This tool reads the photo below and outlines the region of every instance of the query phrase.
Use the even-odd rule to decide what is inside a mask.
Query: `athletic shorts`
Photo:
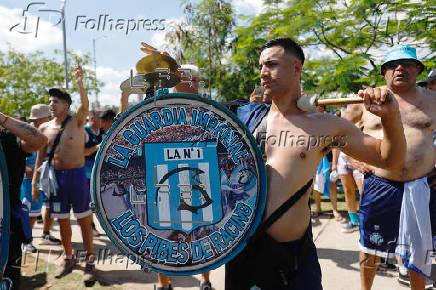
[[[43,205],[44,195],[42,191],[40,191],[40,195],[37,202],[34,202],[32,198],[32,179],[28,178],[24,178],[21,186],[21,190],[20,199],[22,203],[23,204],[28,208],[29,212],[29,217],[36,217],[40,215],[41,215],[41,209]]]
[[[436,251],[436,188],[432,187],[430,187],[430,203],[429,207],[430,211],[430,215],[431,223],[432,233],[434,244],[434,248]]]
[[[400,214],[404,190],[404,183],[388,180],[373,174],[367,174],[364,179],[363,186],[363,192],[361,196],[359,209],[360,237],[359,245],[362,251],[369,254],[384,257],[393,257],[397,243],[399,231]]]
[[[337,171],[339,175],[353,175],[354,179],[363,179],[363,174],[358,170],[353,168],[349,162],[346,155],[342,152],[340,152],[339,155],[337,165]]]
[[[55,170],[55,172],[59,188],[56,195],[50,197],[50,213],[52,218],[69,218],[71,207],[73,210],[74,214],[78,219],[83,218],[91,214],[90,205],[90,192],[84,168],[76,168],[78,169],[60,170]]]

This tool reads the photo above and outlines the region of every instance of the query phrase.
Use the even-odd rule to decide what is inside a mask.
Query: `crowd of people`
[[[406,45],[398,44],[388,50],[380,72],[386,80],[386,85],[379,88],[367,88],[358,92],[365,103],[347,106],[340,117],[329,114],[304,112],[295,105],[302,93],[300,82],[305,56],[300,46],[289,38],[277,38],[262,46],[259,62],[262,90],[256,89],[248,104],[243,105],[236,110],[241,121],[247,125],[263,150],[268,172],[268,196],[263,220],[255,236],[239,255],[226,264],[226,289],[322,289],[320,265],[312,238],[309,199],[314,177],[324,170],[319,166],[327,152],[333,151],[327,173],[333,182],[338,176],[344,190],[349,219],[344,219],[334,206],[336,220],[348,220],[343,230],[347,233],[360,230],[360,255],[361,289],[371,289],[381,258],[398,260],[400,282],[409,284],[412,289],[425,289],[429,283],[431,267],[427,255],[436,244],[436,190],[435,186],[436,144],[436,69],[431,70],[427,79],[418,84],[427,88],[416,87],[416,79],[426,68],[416,55],[416,50]],[[85,284],[95,281],[95,271],[93,241],[93,220],[90,208],[90,175],[100,143],[111,126],[115,116],[113,111],[89,112],[89,102],[83,82],[83,71],[78,65],[75,69],[75,79],[79,89],[80,99],[77,113],[70,117],[69,110],[72,101],[70,95],[61,89],[53,88],[49,90],[49,104],[38,104],[33,107],[28,124],[0,112],[0,142],[5,152],[8,169],[11,200],[11,228],[9,260],[4,275],[12,280],[14,289],[19,289],[22,248],[33,252],[31,229],[45,201],[46,207],[43,242],[62,245],[65,255],[62,265],[58,267],[55,277],[59,278],[71,272],[76,263],[71,241],[70,210],[75,214],[82,233],[83,245],[86,251],[86,264],[83,276]],[[295,146],[276,146],[261,141],[270,134],[278,136],[284,129],[303,136],[347,136],[346,143],[340,147],[327,143],[311,149]],[[181,84],[175,87],[176,92],[198,93],[199,74],[194,74],[194,87]],[[168,276],[159,274],[159,290],[173,289]],[[315,185],[316,192],[321,193],[328,188],[332,197],[337,185],[329,180],[324,186]],[[49,233],[55,218],[60,225],[60,240]],[[120,112],[127,111],[129,94],[123,92],[120,101]],[[203,273],[200,289],[212,289],[208,273]],[[356,188],[361,196],[357,209]],[[145,49],[152,53],[155,49],[147,45]]]
[[[49,104],[37,104],[32,107],[28,119],[31,123],[20,121],[0,113],[2,124],[0,139],[2,146],[6,153],[10,184],[9,188],[11,199],[11,214],[9,258],[4,275],[11,280],[13,289],[20,289],[21,252],[36,252],[37,250],[33,244],[32,229],[37,219],[41,214],[41,208],[45,205],[43,232],[40,244],[62,245],[65,255],[62,265],[57,269],[55,277],[59,278],[71,272],[76,263],[71,241],[70,211],[72,208],[82,231],[83,243],[86,250],[86,265],[83,277],[85,284],[95,282],[95,271],[93,245],[93,224],[90,206],[89,178],[96,152],[105,132],[114,121],[115,112],[108,110],[99,113],[93,112],[88,116],[89,101],[83,83],[83,71],[79,65],[75,69],[75,77],[80,93],[80,102],[77,112],[74,116],[69,116],[69,109],[72,102],[70,95],[62,89],[55,88],[49,89]],[[55,218],[60,225],[60,240],[49,233]],[[107,125],[100,125],[100,119]]]

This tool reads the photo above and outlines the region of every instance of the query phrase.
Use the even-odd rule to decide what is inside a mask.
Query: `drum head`
[[[8,176],[8,171],[4,154],[0,144],[0,277],[6,265],[8,257],[9,243],[9,239],[10,209],[9,195]]]
[[[266,172],[261,154],[252,135],[236,116],[219,103],[191,94],[169,94],[158,97],[156,102],[151,98],[132,108],[116,121],[103,142],[97,155],[92,178],[92,196],[100,222],[113,243],[132,260],[154,271],[171,275],[191,275],[214,269],[227,262],[241,251],[261,220],[266,198]]]

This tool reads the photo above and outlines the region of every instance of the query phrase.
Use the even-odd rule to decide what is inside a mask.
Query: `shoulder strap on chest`
[[[286,212],[305,194],[312,184],[313,179],[312,179],[308,181],[308,182],[286,201],[267,218],[258,228],[256,232],[251,239],[255,239],[264,232],[275,222]]]
[[[58,134],[56,136],[51,150],[48,154],[49,159],[48,160],[49,165],[51,163],[54,156],[54,154],[55,150],[59,143],[63,132],[66,125],[71,118],[71,117],[69,114],[63,122],[62,121],[61,127]]]

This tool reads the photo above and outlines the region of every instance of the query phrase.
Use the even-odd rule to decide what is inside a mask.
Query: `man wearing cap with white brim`
[[[415,87],[416,78],[426,68],[416,55],[416,49],[404,44],[398,44],[389,49],[386,53],[386,59],[381,68],[381,74],[385,77],[388,93],[394,96],[398,103],[406,139],[407,149],[404,163],[399,168],[383,169],[360,165],[359,169],[366,172],[360,204],[360,241],[361,289],[371,289],[378,265],[381,257],[389,257],[400,256],[410,275],[410,284],[412,289],[425,289],[426,277],[429,278],[431,269],[432,236],[431,219],[434,219],[436,208],[430,208],[429,202],[430,192],[426,176],[433,168],[436,161],[436,148],[433,144],[433,132],[436,127],[436,93],[432,91]],[[362,108],[361,120],[364,133],[380,139],[384,135],[381,119],[366,112]],[[374,94],[380,94],[380,88],[373,89]]]
[[[432,68],[429,73],[427,79],[422,81],[418,82],[418,85],[421,86],[425,87],[428,89],[436,91],[436,68]]]
[[[32,229],[37,218],[41,213],[42,204],[46,208],[44,216],[43,230],[43,234],[41,238],[40,245],[60,245],[62,241],[50,235],[50,229],[53,227],[54,219],[50,217],[50,208],[48,199],[47,199],[42,191],[37,203],[33,202],[31,194],[31,181],[33,174],[33,170],[35,166],[37,152],[36,152],[26,159],[26,176],[23,182],[23,186],[25,183],[28,176],[30,178],[29,187],[30,193],[27,193],[27,199],[31,201],[30,220]],[[38,128],[44,123],[48,122],[51,118],[51,114],[49,106],[44,104],[39,104],[32,106],[30,115],[29,119],[34,127]],[[35,207],[35,211],[32,210],[36,204],[38,204],[38,207]],[[40,200],[43,199],[43,202]]]
[[[46,208],[46,214],[44,220],[44,227],[42,240],[41,244],[60,245],[61,241],[55,238],[50,235],[50,230],[53,224],[53,219],[49,217],[49,207],[47,199],[44,202],[44,196],[43,192],[40,192],[40,196],[36,202],[32,199],[32,180],[37,154],[35,151],[33,154],[26,158],[26,172],[21,187],[21,195],[20,199],[23,204],[27,206],[29,210],[30,224],[32,229],[39,215],[41,215],[41,211],[43,204],[43,200]],[[41,124],[49,121],[51,117],[49,106],[44,104],[39,104],[32,106],[29,118],[34,128],[39,128]],[[36,252],[36,248],[34,248],[31,242],[24,245],[24,251],[28,253]]]
[[[36,155],[36,151],[32,155],[26,158],[26,173],[24,177],[23,182],[21,185],[21,202],[29,208],[30,224],[32,228],[36,221],[36,217],[41,216],[41,211],[43,199],[42,192],[40,197],[37,202],[32,200],[32,184],[33,170],[35,167]],[[32,106],[30,113],[29,121],[32,121],[31,125],[37,129],[43,123],[50,121],[51,116],[49,107],[47,105],[40,104]]]

